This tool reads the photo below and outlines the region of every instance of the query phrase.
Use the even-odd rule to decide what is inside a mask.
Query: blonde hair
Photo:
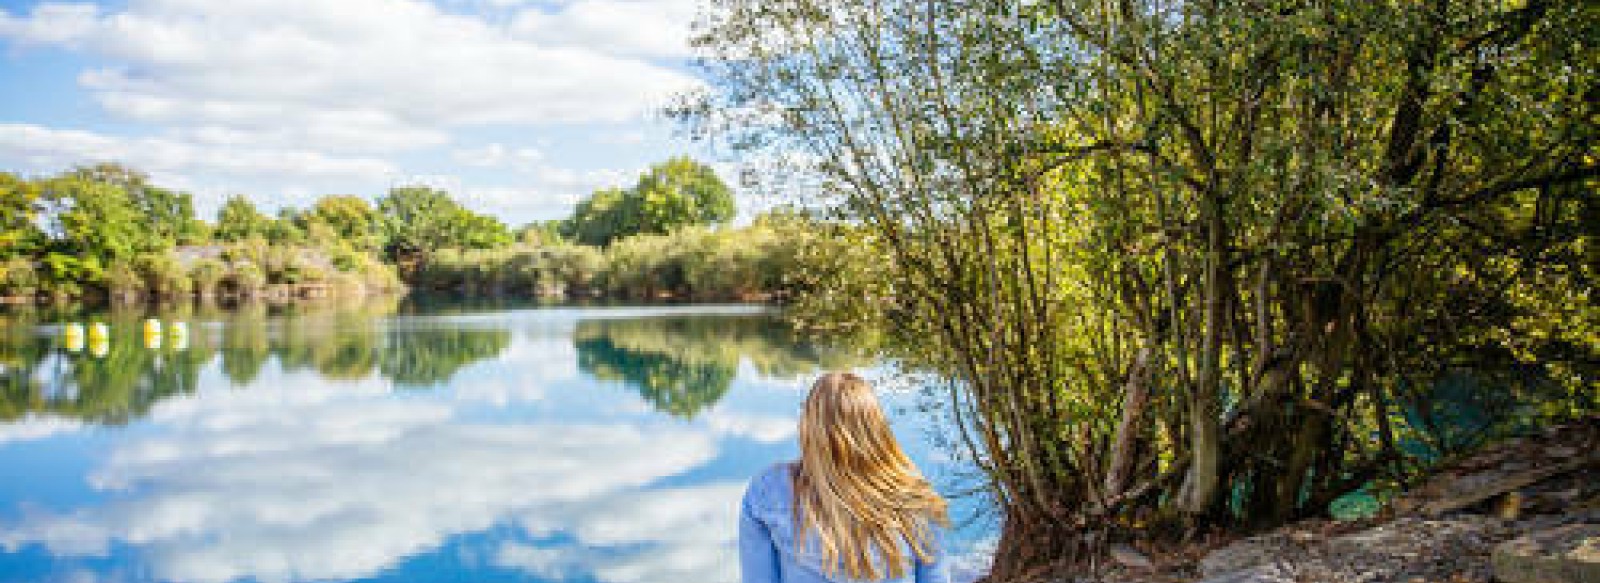
[[[851,373],[827,373],[814,383],[804,405],[799,425],[800,464],[794,475],[796,546],[803,547],[813,531],[816,535],[827,576],[836,577],[841,570],[849,579],[872,580],[903,577],[909,564],[904,548],[908,546],[918,562],[933,562],[936,551],[931,522],[948,526],[947,506],[901,449],[867,381]]]

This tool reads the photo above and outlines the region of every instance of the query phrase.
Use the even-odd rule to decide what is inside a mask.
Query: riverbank
[[[1537,433],[1511,439],[1441,467],[1405,495],[1390,502],[1375,518],[1346,521],[1320,519],[1297,522],[1259,535],[1240,538],[1223,536],[1176,549],[1150,549],[1129,545],[1114,546],[1109,554],[1114,562],[1098,574],[1062,573],[1039,580],[1050,583],[1385,583],[1438,582],[1461,583],[1579,583],[1600,581],[1600,416],[1545,429]]]

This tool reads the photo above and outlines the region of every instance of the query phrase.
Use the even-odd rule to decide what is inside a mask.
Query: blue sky
[[[493,213],[512,223],[566,216],[576,201],[597,187],[628,184],[649,164],[675,154],[705,155],[656,112],[670,96],[694,86],[686,38],[696,10],[696,0],[134,0],[99,2],[0,0],[0,170],[37,176],[100,160],[122,162],[151,174],[158,183],[192,192],[201,213],[209,216],[230,193],[247,194],[267,208],[302,206],[324,194],[380,195],[393,185],[423,183],[446,188],[473,209]]]

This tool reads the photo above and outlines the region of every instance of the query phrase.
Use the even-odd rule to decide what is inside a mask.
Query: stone
[[[1109,554],[1112,560],[1123,566],[1138,569],[1148,570],[1156,568],[1154,563],[1145,555],[1131,546],[1123,544],[1117,544],[1110,547]]]
[[[1273,564],[1266,564],[1246,569],[1233,571],[1204,579],[1198,583],[1295,583],[1297,579],[1291,570],[1281,565]]]
[[[1562,526],[1537,532],[1500,544],[1493,552],[1491,562],[1495,578],[1505,583],[1600,583],[1600,524],[1586,523]]]

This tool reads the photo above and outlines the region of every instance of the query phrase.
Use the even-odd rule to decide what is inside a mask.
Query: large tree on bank
[[[1463,0],[1453,2],[1057,0],[1043,2],[714,0],[698,40],[710,89],[680,111],[694,126],[737,145],[772,151],[823,185],[809,202],[862,224],[885,253],[888,285],[924,359],[949,375],[959,423],[1005,514],[997,577],[1093,552],[1106,541],[1172,525],[1261,525],[1324,512],[1330,500],[1363,485],[1406,479],[1413,463],[1397,443],[1428,440],[1425,417],[1438,384],[1462,376],[1519,400],[1554,393],[1556,414],[1594,405],[1600,317],[1590,290],[1596,273],[1596,158],[1600,7],[1576,2]]]

